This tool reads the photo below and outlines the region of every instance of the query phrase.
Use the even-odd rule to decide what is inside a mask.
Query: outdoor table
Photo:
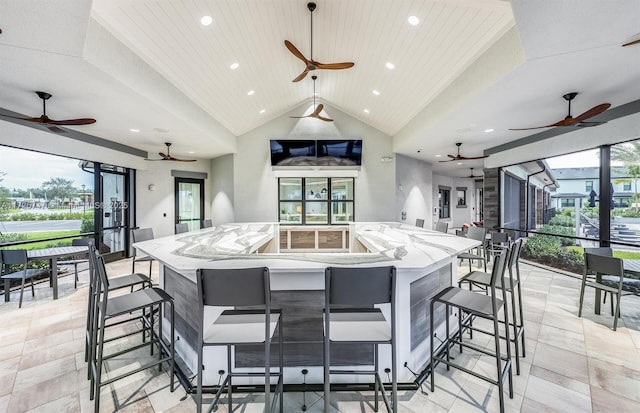
[[[51,285],[53,289],[53,299],[58,299],[57,266],[57,260],[61,257],[69,256],[88,251],[88,246],[67,246],[65,247],[56,247],[32,250],[27,251],[28,260],[49,260],[51,267]]]

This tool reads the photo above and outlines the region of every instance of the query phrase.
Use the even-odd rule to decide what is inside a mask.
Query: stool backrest
[[[424,219],[416,219],[416,226],[422,228],[424,227]]]
[[[22,249],[16,250],[1,250],[1,262],[5,265],[24,265],[26,269],[27,259],[27,251]]]
[[[590,273],[620,276],[622,281],[624,274],[623,259],[611,257],[608,256],[585,253],[585,272]]]
[[[153,229],[151,228],[142,228],[140,229],[136,229],[132,230],[132,241],[133,243],[146,241],[154,239]]]
[[[521,249],[523,242],[523,240],[521,237],[512,244],[509,252],[508,261],[507,265],[510,270],[513,268],[514,264],[517,264],[518,262]]]
[[[608,247],[592,247],[588,248],[584,248],[584,252],[585,254],[589,253],[589,254],[605,256],[609,257],[613,257],[613,253],[612,248]]]
[[[508,243],[509,239],[509,235],[505,232],[492,232],[491,235],[491,240],[492,244],[504,244]]]
[[[495,297],[495,287],[499,278],[502,282],[502,280],[506,266],[505,266],[507,259],[507,254],[510,254],[513,249],[513,246],[508,250],[506,250],[495,256],[490,282],[491,294],[492,297]]]
[[[208,228],[213,226],[212,224],[212,220],[210,219],[206,219],[202,221],[202,228]]]
[[[436,223],[435,230],[440,232],[447,233],[448,229],[448,222],[444,221],[439,221]]]
[[[476,227],[471,227],[467,230],[467,234],[466,236],[467,238],[483,242],[483,244],[486,240],[486,228]]]
[[[356,268],[334,267],[328,267],[325,271],[325,285],[326,305],[372,306],[376,304],[389,303],[393,303],[395,295],[395,267],[391,266],[384,267]]]
[[[177,223],[179,224],[175,224],[175,233],[178,234],[185,233],[189,231],[189,227],[187,223]]]
[[[230,269],[197,269],[198,297],[200,306],[245,306],[270,306],[270,293],[269,270],[265,267],[258,267],[254,268]]]

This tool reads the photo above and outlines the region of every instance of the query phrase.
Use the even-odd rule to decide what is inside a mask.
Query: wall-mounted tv
[[[316,158],[316,141],[312,140],[270,140],[270,145],[271,165],[276,166],[287,166],[310,165],[314,165]]]
[[[327,164],[333,166],[360,166],[362,157],[362,140],[316,140],[317,148],[317,155],[319,159],[319,164]]]

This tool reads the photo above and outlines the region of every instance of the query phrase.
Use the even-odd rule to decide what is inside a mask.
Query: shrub
[[[543,235],[533,235],[527,239],[523,247],[522,253],[522,257],[527,259],[557,268],[581,274],[584,264],[583,250],[573,247],[563,247],[562,242],[560,237],[547,236]]]
[[[554,225],[545,225],[538,230],[538,234],[533,236],[540,236],[545,237],[541,234],[548,234],[560,236],[574,236],[576,231],[572,228],[562,226]],[[575,245],[575,241],[571,238],[559,237],[550,237],[559,240],[562,246],[566,246]]]
[[[559,215],[550,219],[548,225],[556,226],[569,227],[575,227],[575,219],[569,216],[563,215]]]
[[[94,232],[94,222],[93,217],[89,218],[84,218],[82,221],[80,231],[82,233]]]
[[[1,244],[20,241],[24,241],[28,239],[28,237],[26,233],[3,233],[5,234],[0,234],[0,244]]]

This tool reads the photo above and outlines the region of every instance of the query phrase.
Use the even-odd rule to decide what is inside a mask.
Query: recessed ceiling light
[[[261,114],[265,113],[266,111],[266,109],[262,109],[258,112]]]
[[[414,25],[414,26],[419,24],[420,21],[418,17],[414,16],[409,16],[408,20],[409,24]]]
[[[364,113],[368,114],[371,112],[367,109],[363,109]]]
[[[140,132],[140,130],[135,128],[131,128],[130,131],[133,132]]]
[[[373,90],[372,93],[377,96],[381,95],[379,94],[381,93],[377,90]]]
[[[234,70],[238,68],[239,67],[239,63],[235,62],[230,65],[230,69]]]
[[[195,154],[195,151],[188,151],[189,154]]]
[[[395,68],[395,65],[393,63],[389,62],[387,62],[385,66],[389,69],[390,69],[390,70]]]
[[[206,15],[202,17],[200,21],[203,26],[207,26],[211,25],[213,20],[211,16]]]
[[[489,129],[485,129],[484,132],[487,133],[493,132],[495,130],[492,128],[487,128]]]
[[[462,162],[458,162],[457,165],[462,165],[463,163]]]
[[[435,157],[440,157],[443,155],[439,154],[436,154]]]
[[[251,90],[247,92],[247,95],[251,96],[254,95],[255,91],[253,90]]]

